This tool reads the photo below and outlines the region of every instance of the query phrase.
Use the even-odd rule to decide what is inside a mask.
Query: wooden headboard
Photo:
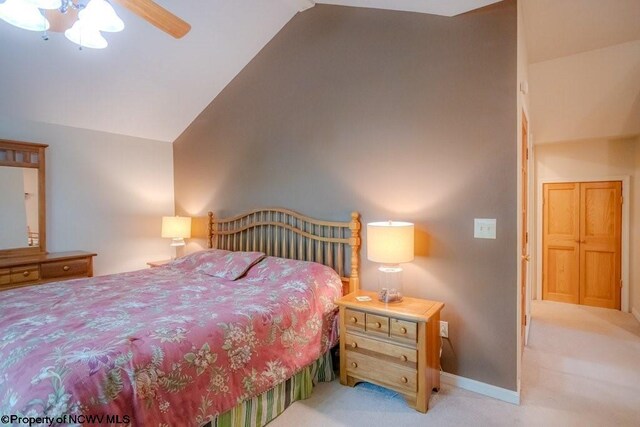
[[[319,220],[307,217],[290,210],[279,208],[260,208],[231,217],[219,219],[215,218],[213,212],[209,212],[208,247],[236,251],[259,251],[271,256],[317,262],[333,268],[341,277],[343,284],[343,293],[349,293],[359,289],[359,253],[361,244],[360,235],[361,226],[359,213],[353,211],[350,221],[343,222]]]

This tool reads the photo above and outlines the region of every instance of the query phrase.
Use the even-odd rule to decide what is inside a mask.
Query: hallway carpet
[[[640,324],[632,315],[612,310],[534,300],[529,341],[524,353],[523,362],[521,405],[517,406],[444,384],[440,392],[432,396],[428,413],[420,414],[408,408],[401,397],[384,389],[368,385],[352,388],[341,386],[338,381],[319,384],[310,399],[297,402],[271,423],[269,427],[308,426],[314,427],[329,426],[392,426],[396,427],[413,426],[640,426]]]

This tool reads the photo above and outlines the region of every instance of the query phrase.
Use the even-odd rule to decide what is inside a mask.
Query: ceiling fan
[[[118,16],[108,0],[0,0],[0,19],[21,28],[34,31],[44,31],[43,38],[48,39],[46,31],[63,32],[67,38],[81,47],[98,48],[103,48],[109,45],[100,32],[116,32],[124,30],[124,23]],[[178,39],[187,34],[191,28],[189,24],[152,0],[112,0],[171,36]]]

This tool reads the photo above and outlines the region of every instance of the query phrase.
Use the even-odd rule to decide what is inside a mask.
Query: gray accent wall
[[[198,117],[174,143],[175,198],[177,214],[204,217],[209,209],[222,217],[255,207],[283,206],[320,219],[348,219],[352,209],[361,212],[363,223],[390,219],[416,223],[416,260],[404,266],[405,295],[444,301],[446,305],[441,317],[449,323],[449,340],[445,340],[441,366],[447,372],[513,390],[517,389],[517,153],[517,78],[516,74],[517,14],[515,1],[508,1],[452,18],[413,13],[319,5],[295,16]],[[497,240],[473,239],[473,218],[497,218]],[[375,290],[377,286],[376,265],[366,260],[366,233],[362,253],[362,288]],[[188,251],[206,245],[203,239],[192,239]],[[204,236],[202,221],[196,223],[194,234]]]

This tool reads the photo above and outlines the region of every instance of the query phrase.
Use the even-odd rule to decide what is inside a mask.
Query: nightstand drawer
[[[365,327],[365,313],[363,312],[349,309],[345,309],[345,316],[346,328],[349,329],[361,330],[364,331]]]
[[[39,280],[39,270],[38,265],[29,265],[25,266],[17,267],[11,269],[11,283],[14,284],[21,283],[25,283]]]
[[[400,338],[404,339],[408,341],[415,342],[417,337],[417,323],[398,319],[390,318],[390,336],[396,338]]]
[[[11,271],[8,269],[3,269],[1,270],[0,271],[0,285],[5,285],[11,283]]]
[[[415,393],[417,390],[417,371],[414,369],[410,369],[391,364],[366,355],[351,351],[347,351],[347,374],[375,382],[403,393]]]
[[[415,369],[417,366],[417,350],[399,345],[379,340],[368,338],[353,334],[347,333],[345,339],[345,345],[347,350],[364,354],[398,364],[405,367]]]
[[[45,263],[41,265],[43,279],[48,279],[61,278],[73,276],[84,276],[88,275],[89,265],[88,259],[76,259],[72,260]]]
[[[366,313],[366,331],[384,335],[388,337],[389,331],[389,318],[385,316],[378,315],[369,313]]]

